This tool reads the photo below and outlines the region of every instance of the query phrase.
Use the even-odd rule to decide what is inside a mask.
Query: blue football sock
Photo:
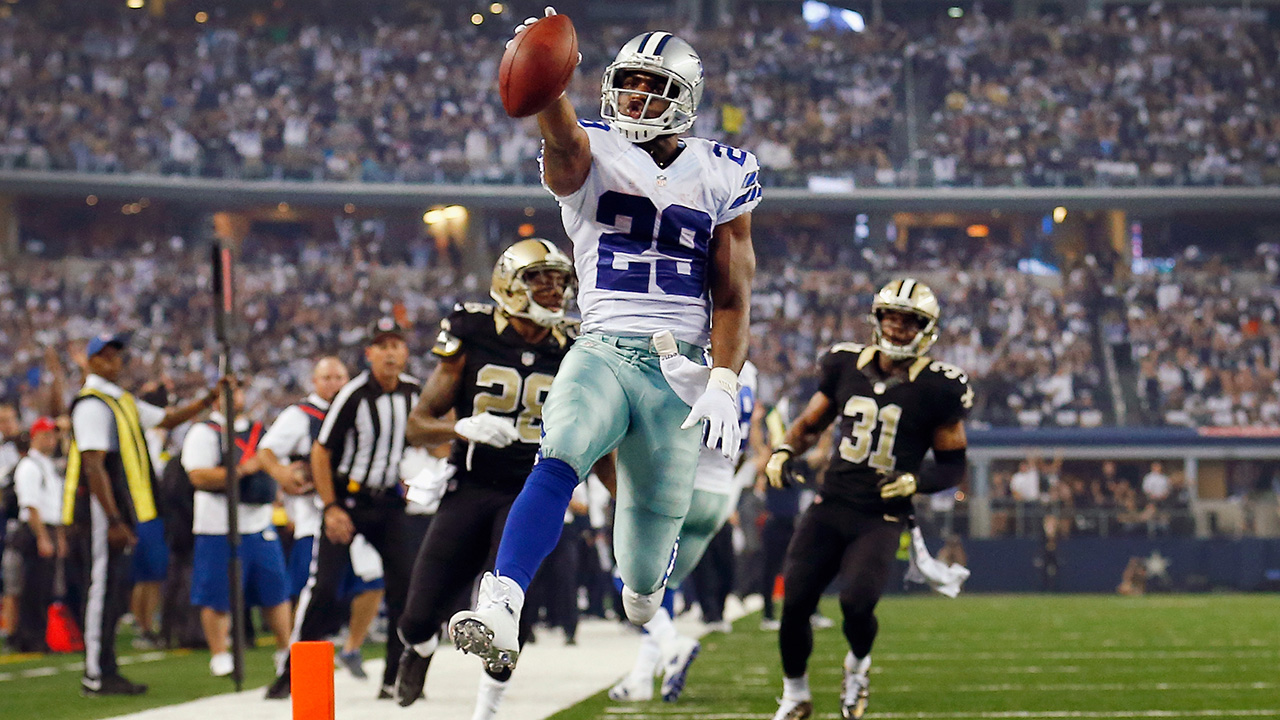
[[[661,604],[661,607],[667,611],[670,617],[675,618],[674,605],[674,599],[675,593],[672,588],[668,588],[668,592],[665,593]]]
[[[526,592],[540,564],[556,547],[563,528],[563,519],[579,477],[567,463],[553,458],[544,458],[537,462],[512,506],[505,525],[495,564],[496,574],[513,580]]]

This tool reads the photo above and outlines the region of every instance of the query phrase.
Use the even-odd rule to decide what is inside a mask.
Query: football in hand
[[[558,14],[541,18],[515,37],[505,51],[499,70],[499,90],[504,110],[512,117],[520,118],[533,115],[545,109],[566,90],[578,62],[578,45],[573,25],[567,16]]]

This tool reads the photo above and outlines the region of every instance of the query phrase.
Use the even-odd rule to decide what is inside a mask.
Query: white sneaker
[[[728,619],[723,619],[717,622],[707,623],[706,627],[709,632],[718,632],[727,634],[732,632],[733,628],[732,624]]]
[[[696,640],[683,636],[675,636],[664,649],[662,668],[663,673],[661,690],[663,701],[668,702],[675,702],[683,691],[689,670],[700,651],[700,643]]]
[[[832,627],[836,624],[834,620],[819,613],[816,613],[810,617],[811,627],[817,629],[827,629]]]
[[[841,696],[841,715],[844,720],[861,720],[866,713],[869,697],[869,670],[871,661],[869,656],[856,663],[853,655],[850,651],[846,656],[844,663],[844,677]]]
[[[811,700],[795,700],[784,698],[779,699],[779,707],[772,720],[807,720],[813,715],[813,706]]]
[[[211,674],[215,677],[224,677],[230,675],[234,669],[234,661],[230,652],[222,652],[213,655],[210,660],[209,667]]]
[[[760,624],[760,630],[767,632],[777,632],[780,628],[780,620],[776,619],[763,619]]]
[[[665,592],[665,585],[652,593],[646,595],[642,595],[625,586],[621,593],[622,601],[627,618],[633,625],[642,626],[652,619],[661,606]]]
[[[642,702],[651,700],[654,694],[652,677],[646,678],[636,678],[630,673],[608,690],[608,697],[615,702]]]
[[[519,621],[524,599],[524,591],[512,580],[485,573],[481,582],[475,610],[457,612],[449,621],[449,632],[458,650],[479,656],[491,672],[497,672],[514,667],[519,655]]]
[[[486,673],[482,673],[472,720],[491,720],[495,717],[506,691],[508,683],[495,680]]]

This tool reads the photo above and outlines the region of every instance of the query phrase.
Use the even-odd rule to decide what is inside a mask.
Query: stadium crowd
[[[804,186],[817,176],[868,185],[1274,184],[1280,181],[1279,32],[1260,10],[1162,7],[1141,12],[1123,8],[1081,19],[992,20],[979,11],[907,25],[879,24],[861,33],[809,29],[798,16],[788,22],[750,12],[727,28],[682,31],[702,52],[708,80],[695,133],[745,147],[759,155],[764,183]],[[500,108],[495,80],[504,37],[487,27],[446,29],[440,24],[315,25],[226,20],[178,26],[136,15],[50,32],[20,11],[0,22],[0,168],[315,180],[496,183],[535,183],[538,146],[531,123],[508,119]],[[600,72],[634,27],[589,25],[579,19],[583,64],[569,92],[585,112],[597,104]]]

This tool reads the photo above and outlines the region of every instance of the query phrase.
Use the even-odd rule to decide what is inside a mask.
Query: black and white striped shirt
[[[347,485],[353,482],[373,491],[394,488],[399,481],[400,464],[406,445],[407,418],[419,399],[421,384],[415,377],[401,374],[396,390],[386,392],[369,371],[365,371],[346,384],[333,399],[322,426],[317,441],[331,452],[336,484]],[[340,496],[349,492],[349,488],[337,487]]]

